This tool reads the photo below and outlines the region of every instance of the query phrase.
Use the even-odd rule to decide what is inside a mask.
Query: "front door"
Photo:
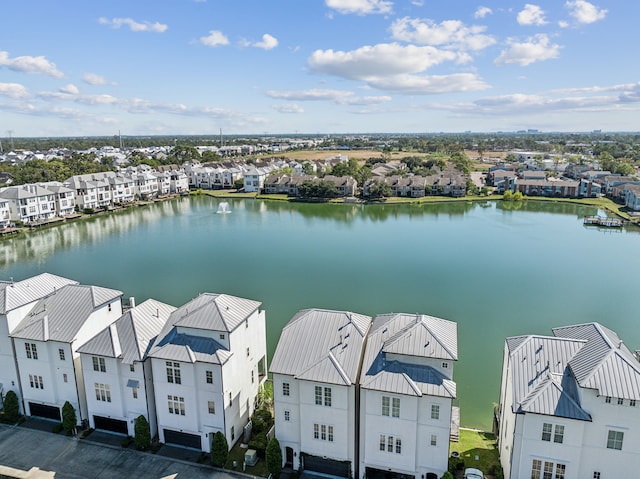
[[[293,449],[290,447],[286,447],[285,452],[286,460],[285,467],[293,469],[293,465],[294,453]]]

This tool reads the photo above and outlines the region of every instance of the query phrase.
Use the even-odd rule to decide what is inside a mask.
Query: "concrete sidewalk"
[[[206,465],[195,464],[147,453],[105,445],[93,444],[87,441],[39,430],[0,425],[0,465],[6,466],[24,471],[28,471],[35,467],[41,470],[37,474],[46,474],[46,471],[54,471],[56,479],[120,479],[125,478],[148,479],[178,479],[183,478],[198,479],[202,478],[217,479],[237,479],[238,476],[216,470]],[[50,474],[26,476],[36,478],[52,476]]]

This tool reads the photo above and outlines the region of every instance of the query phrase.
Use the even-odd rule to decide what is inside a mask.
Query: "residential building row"
[[[75,409],[78,420],[94,428],[133,436],[136,417],[144,416],[161,442],[185,446],[208,452],[213,434],[222,430],[232,446],[241,435],[253,412],[259,387],[267,378],[265,315],[260,302],[223,294],[203,293],[178,308],[150,298],[137,306],[133,298],[124,306],[121,291],[95,286],[81,285],[74,281],[46,273],[20,281],[0,282],[0,393],[3,399],[10,389],[17,394],[24,414],[60,421],[63,404],[68,401]]]

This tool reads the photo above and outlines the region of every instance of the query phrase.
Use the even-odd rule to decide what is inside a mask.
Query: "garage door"
[[[170,444],[183,446],[200,450],[202,449],[201,441],[201,437],[197,435],[180,432],[166,429],[164,429],[164,438],[166,444]]]
[[[326,474],[341,477],[349,477],[350,462],[332,460],[306,454],[303,454],[304,470]]]
[[[127,435],[128,431],[127,422],[122,420],[98,416],[93,415],[95,429],[99,429]]]
[[[31,416],[36,416],[54,420],[61,421],[61,416],[60,409],[57,407],[40,404],[29,402],[29,408]]]

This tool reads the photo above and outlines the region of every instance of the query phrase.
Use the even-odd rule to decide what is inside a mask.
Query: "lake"
[[[640,348],[638,281],[640,236],[637,229],[609,230],[583,226],[583,216],[599,213],[593,208],[571,204],[543,202],[510,203],[490,202],[482,203],[460,202],[424,205],[378,205],[308,204],[253,200],[228,200],[231,214],[216,214],[220,200],[204,196],[178,199],[62,225],[0,242],[0,278],[20,280],[45,271],[91,284],[119,289],[139,303],[151,297],[178,307],[202,292],[221,292],[262,301],[266,314],[269,357],[273,354],[282,327],[298,310],[312,307],[353,311],[373,316],[389,312],[424,313],[458,322],[460,356],[454,370],[463,426],[491,429],[493,404],[498,400],[504,337],[528,333],[549,335],[553,326],[598,321],[617,332],[632,351]]]

